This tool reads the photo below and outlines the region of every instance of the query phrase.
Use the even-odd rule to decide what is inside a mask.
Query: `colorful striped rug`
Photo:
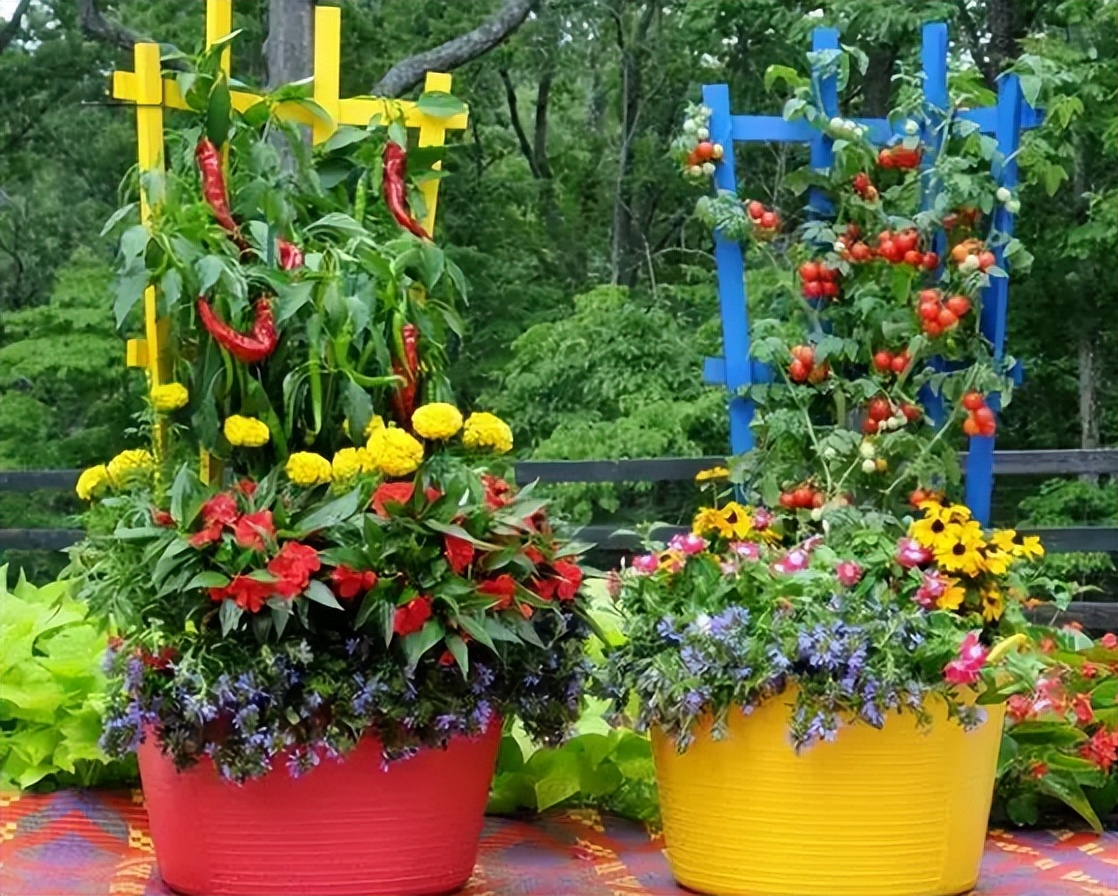
[[[8,795],[0,797],[0,893],[4,896],[169,896],[170,892],[160,881],[140,792],[65,791],[47,795]],[[464,894],[472,896],[654,896],[686,893],[674,884],[662,854],[663,843],[642,826],[587,811],[551,813],[529,821],[487,818],[478,867]],[[1118,833],[1094,834],[1068,831],[994,832],[988,838],[981,883],[975,893],[984,896],[1118,896]]]

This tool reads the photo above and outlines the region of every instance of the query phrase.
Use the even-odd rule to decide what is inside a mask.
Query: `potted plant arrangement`
[[[289,144],[295,167],[284,169],[268,136],[283,128],[269,111],[276,102],[301,102],[289,88],[212,129],[229,97],[213,51],[201,59],[186,95],[208,132],[190,124],[168,135],[169,165],[151,228],[130,227],[122,235],[122,304],[148,285],[159,285],[175,350],[169,364],[174,380],[152,387],[144,444],[82,474],[77,491],[90,502],[87,539],[71,553],[84,597],[110,627],[109,694],[102,745],[111,757],[137,752],[160,873],[175,891],[196,894],[414,894],[451,892],[467,882],[473,867],[503,722],[517,717],[533,737],[552,742],[575,720],[586,666],[582,647],[588,627],[576,550],[554,534],[544,503],[500,478],[500,457],[513,447],[510,428],[490,413],[462,414],[438,378],[458,275],[411,215],[403,174],[405,133],[397,126],[352,130],[311,156],[296,133]],[[372,173],[385,196],[391,218],[371,202]],[[227,147],[231,188],[227,192],[219,153]]]
[[[984,529],[967,508],[948,499],[958,486],[957,436],[993,435],[997,424],[987,394],[1008,402],[1013,387],[978,328],[982,286],[1005,275],[990,249],[1007,238],[981,226],[994,203],[1017,200],[992,182],[976,129],[950,115],[934,128],[917,105],[894,112],[899,134],[884,148],[872,146],[863,127],[823,115],[810,82],[782,69],[794,89],[785,115],[806,119],[835,139],[833,167],[799,176],[799,185],[815,189],[814,213],[786,237],[780,212],[727,193],[700,201],[699,216],[788,273],[763,297],[767,313],[754,324],[753,355],[773,370],[773,383],[753,385],[755,450],[701,477],[717,498],[695,517],[692,529],[632,560],[614,582],[629,639],[611,651],[604,681],[618,715],[651,732],[668,858],[679,883],[714,895],[925,896],[966,892],[978,878],[1007,697],[1021,687],[1014,650],[1025,622],[1019,606],[1032,594],[1067,597],[1067,588],[1042,576],[1033,561],[1044,552],[1037,538]],[[722,153],[701,152],[707,110],[694,108],[677,147],[685,177],[709,176]],[[1020,271],[1027,255],[1015,241],[1006,250]],[[930,208],[921,207],[921,184],[939,197]],[[946,233],[948,252],[936,251],[938,233]],[[718,496],[720,479],[732,480],[732,490]]]

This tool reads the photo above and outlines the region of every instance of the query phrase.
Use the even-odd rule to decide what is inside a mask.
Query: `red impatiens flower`
[[[289,541],[284,544],[278,553],[267,565],[267,569],[277,580],[274,585],[275,592],[286,598],[293,598],[302,593],[309,582],[312,574],[320,569],[321,563],[318,553],[314,548],[295,541]]]
[[[414,492],[414,482],[395,482],[381,484],[372,495],[371,505],[378,516],[388,518],[390,514],[387,508],[387,504],[405,505],[410,501]]]
[[[245,515],[239,518],[233,528],[235,541],[239,546],[260,551],[266,550],[268,540],[273,540],[275,536],[275,530],[272,513],[269,509]]]
[[[151,510],[152,523],[157,526],[170,528],[175,526],[175,521],[172,515],[167,511],[158,509],[153,507]]]
[[[512,605],[516,592],[517,586],[515,581],[509,574],[503,574],[493,579],[484,581],[478,585],[478,592],[497,599],[492,609],[499,611],[506,609]]]
[[[377,584],[378,578],[377,573],[372,570],[358,570],[344,564],[340,564],[330,573],[330,580],[335,594],[342,599],[351,599],[372,589]]]
[[[393,623],[393,630],[395,634],[402,637],[420,630],[432,615],[432,597],[422,595],[396,608]]]
[[[190,537],[189,542],[194,548],[202,548],[219,540],[224,527],[233,527],[239,517],[236,501],[232,495],[223,492],[214,496],[204,503],[201,509],[203,528]]]
[[[485,491],[485,500],[488,507],[493,510],[499,509],[511,502],[510,492],[512,487],[504,480],[490,474],[484,474],[481,478]]]
[[[235,487],[240,494],[246,497],[252,497],[255,493],[257,489],[257,483],[250,479],[244,478],[239,481]]]
[[[1109,650],[1113,649],[1118,646],[1118,635],[1112,632],[1107,632],[1098,640],[1101,645]]]
[[[458,575],[464,574],[473,560],[475,552],[473,544],[460,537],[448,534],[444,536],[444,554],[453,572]]]
[[[179,653],[175,648],[168,646],[164,646],[154,653],[143,648],[140,653],[141,659],[145,666],[161,671],[166,669],[178,658]]]
[[[1091,702],[1091,695],[1084,693],[1077,694],[1072,701],[1071,707],[1075,714],[1078,724],[1085,725],[1091,722],[1094,718],[1094,714]]]
[[[219,540],[220,539],[223,527],[220,523],[214,523],[206,526],[202,529],[192,535],[189,540],[190,545],[199,549]]]
[[[560,600],[573,600],[582,584],[584,574],[578,565],[567,561],[555,561],[552,565],[558,579],[556,590]]]
[[[524,548],[523,552],[524,556],[536,566],[540,566],[545,562],[545,558],[542,552],[536,547],[532,545],[529,545]]]
[[[1118,731],[1108,731],[1104,728],[1100,728],[1094,734],[1091,739],[1082,745],[1079,751],[1081,756],[1093,762],[1105,772],[1109,771],[1112,765],[1118,762]]]
[[[211,599],[216,602],[231,599],[240,607],[251,613],[259,612],[263,607],[267,598],[272,595],[277,586],[267,582],[263,582],[246,575],[236,575],[228,585],[218,588],[212,588],[208,589]]]
[[[1016,694],[1009,697],[1007,704],[1007,711],[1010,717],[1016,722],[1021,722],[1035,715],[1032,700],[1027,696],[1020,694]]]

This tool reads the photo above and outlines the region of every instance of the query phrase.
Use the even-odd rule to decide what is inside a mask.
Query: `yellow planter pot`
[[[1005,706],[987,706],[988,721],[968,733],[949,719],[942,700],[929,700],[927,707],[934,720],[930,729],[919,729],[912,713],[890,715],[880,731],[862,723],[841,727],[834,742],[816,744],[796,754],[788,737],[792,692],[763,703],[750,717],[732,710],[727,738],[713,742],[707,728],[699,730],[694,744],[681,756],[670,738],[654,729],[652,737],[667,854],[675,878],[687,888],[721,896],[944,896],[968,891],[977,883],[992,797]]]

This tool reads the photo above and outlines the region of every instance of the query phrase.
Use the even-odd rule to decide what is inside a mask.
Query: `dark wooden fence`
[[[722,457],[571,461],[526,461],[515,464],[516,480],[521,483],[537,480],[547,483],[605,483],[676,482],[692,481],[697,472],[726,462]],[[1118,475],[1118,448],[1083,450],[996,451],[993,470],[998,477],[1082,475]],[[1023,529],[1026,533],[1039,535],[1050,552],[1104,552],[1118,555],[1118,525]],[[20,529],[0,528],[0,550],[60,550],[80,540],[81,529]],[[0,491],[73,490],[79,470],[47,470],[43,471],[0,471]],[[578,540],[593,544],[600,550],[619,553],[638,549],[640,541],[636,533],[621,527],[600,524],[583,527],[575,534]],[[1077,602],[1067,616],[1095,629],[1118,628],[1118,602]],[[663,526],[653,530],[657,536],[670,537],[679,527]],[[960,457],[965,469],[965,452]]]

